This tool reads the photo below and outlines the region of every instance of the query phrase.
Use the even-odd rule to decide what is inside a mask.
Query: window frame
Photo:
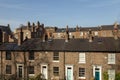
[[[115,64],[116,58],[116,57],[115,53],[109,53],[108,56],[108,64]]]
[[[95,31],[94,34],[96,36],[98,36],[98,31]]]
[[[79,71],[78,69],[79,73],[79,78],[81,79],[85,79],[85,73],[86,75],[85,70],[85,68],[79,67]]]
[[[28,69],[28,74],[35,74],[35,70],[34,66],[29,66]]]
[[[11,52],[10,51],[6,51],[6,60],[11,60],[12,58]]]
[[[53,62],[59,62],[59,52],[55,51],[54,53],[53,51]]]
[[[28,59],[30,60],[34,60],[35,59],[35,55],[34,51],[30,51],[28,55]]]
[[[79,53],[79,63],[81,63],[85,64],[86,62],[86,53],[82,52],[84,53]]]
[[[114,69],[108,69],[108,80],[111,80],[111,78],[114,80],[115,79],[115,70]],[[113,79],[114,76],[114,79]],[[111,77],[111,76],[113,76]]]
[[[12,74],[12,66],[10,65],[6,65],[6,74]]]
[[[53,67],[53,75],[55,76],[59,76],[59,67]]]
[[[83,32],[80,32],[80,36],[83,36]]]

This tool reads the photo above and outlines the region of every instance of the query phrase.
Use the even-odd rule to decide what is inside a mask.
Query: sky
[[[32,23],[37,23],[37,21],[40,21],[40,23],[44,23],[45,26],[55,26],[64,28],[68,25],[70,27],[76,27],[76,25],[83,27],[93,27],[102,25],[106,25],[113,24],[117,21],[120,22],[120,0],[0,0],[0,25],[5,25],[10,24],[11,29],[14,30],[14,29],[19,27],[21,24],[26,25],[29,20]]]

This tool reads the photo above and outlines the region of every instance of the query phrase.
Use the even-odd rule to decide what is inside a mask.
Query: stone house
[[[120,54],[120,44],[119,33],[119,29],[114,28],[114,25],[111,32],[115,34],[114,35],[106,37],[100,36],[94,36],[93,34],[93,30],[91,29],[88,30],[88,37],[86,38],[70,38],[68,28],[64,31],[65,37],[60,39],[48,38],[47,40],[44,34],[40,37],[24,38],[24,33],[25,33],[22,28],[20,28],[18,39],[18,43],[14,42],[2,42],[1,40],[0,49],[0,74],[8,77],[12,75],[14,75],[18,78],[22,78],[26,79],[32,77],[34,77],[40,74],[42,74],[42,78],[50,80],[89,80],[94,77],[97,80],[103,80],[103,73],[107,72],[109,77],[109,80],[114,80],[115,78],[115,74],[119,73],[120,71],[119,66],[120,68],[120,58],[119,60]]]

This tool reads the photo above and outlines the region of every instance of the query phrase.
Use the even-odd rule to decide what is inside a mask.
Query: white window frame
[[[57,33],[57,37],[60,38],[61,36],[61,34],[59,33]]]
[[[55,56],[54,54],[56,53],[54,52],[53,51],[53,62],[59,62],[60,57],[60,53],[58,52],[57,51],[58,55],[59,56]],[[58,57],[58,60],[55,60],[54,57]]]
[[[83,32],[80,32],[80,36],[83,36]]]
[[[109,69],[108,72],[108,80],[115,80],[115,70],[113,69]]]
[[[69,33],[69,37],[72,38],[72,33]]]
[[[96,31],[94,32],[95,36],[98,36],[98,32]]]
[[[79,53],[79,63],[86,63],[86,57],[85,53]]]
[[[86,79],[85,75],[83,76],[81,76],[79,75],[79,79]],[[85,72],[85,67],[84,69],[84,74],[87,74]],[[80,66],[79,68],[79,73],[80,75]]]
[[[115,53],[109,53],[108,56],[108,64],[115,64],[116,56],[115,58]]]

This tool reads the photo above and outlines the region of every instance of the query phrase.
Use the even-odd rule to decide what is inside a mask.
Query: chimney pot
[[[18,39],[18,45],[21,45],[23,42],[23,32],[21,27],[19,34],[17,35],[19,36]]]

